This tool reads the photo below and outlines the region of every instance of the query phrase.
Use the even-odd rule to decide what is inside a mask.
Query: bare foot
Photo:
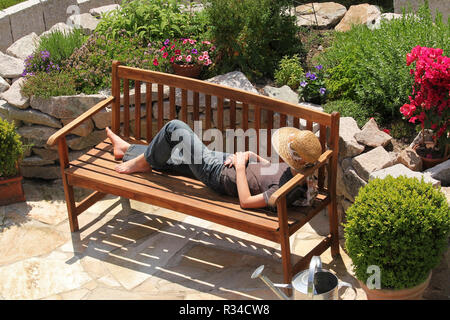
[[[150,170],[151,168],[147,161],[146,162],[145,158],[143,154],[133,159],[116,166],[115,169],[118,172],[124,174],[129,174],[139,172],[146,172]]]
[[[125,141],[122,139],[107,127],[106,126],[107,137],[110,139],[113,146],[113,150],[114,156],[116,160],[121,160],[130,145],[130,144]]]

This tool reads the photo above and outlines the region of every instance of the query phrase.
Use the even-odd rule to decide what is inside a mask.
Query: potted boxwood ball
[[[344,225],[345,246],[352,263],[356,277],[365,291],[369,300],[376,299],[420,299],[430,280],[432,269],[439,264],[448,245],[448,240],[450,229],[450,211],[445,195],[429,183],[413,178],[402,176],[395,178],[389,176],[384,179],[373,179],[359,191],[354,203],[347,211],[347,221]]]
[[[23,147],[19,135],[16,131],[14,125],[0,118],[0,205],[5,205],[13,203],[25,201],[25,199],[22,184],[22,177],[19,168],[19,162],[23,155]]]

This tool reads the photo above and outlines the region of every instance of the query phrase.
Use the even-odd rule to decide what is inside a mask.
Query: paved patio
[[[0,207],[0,299],[67,299],[71,300],[90,299],[188,299],[199,300],[222,299],[278,299],[260,280],[253,280],[249,277],[257,266],[265,264],[265,273],[273,282],[282,282],[281,258],[279,245],[235,230],[169,210],[132,201],[129,209],[123,207],[119,197],[108,196],[79,217],[81,231],[73,234],[69,229],[61,181],[50,182],[25,179],[24,186],[27,202]],[[292,250],[294,262],[319,242],[320,236],[327,233],[327,215],[324,211],[317,216],[293,236]],[[363,300],[367,297],[351,273],[351,261],[342,248],[344,243],[341,230],[341,258],[333,260],[328,249],[321,257],[324,267],[332,271],[342,280],[353,284],[357,291],[356,299]],[[448,250],[441,263],[433,272],[432,281],[425,294],[425,299],[450,299],[450,255]],[[355,299],[354,293],[350,290],[340,289],[344,299]],[[77,189],[77,197],[85,192]],[[445,188],[448,195],[450,188]]]

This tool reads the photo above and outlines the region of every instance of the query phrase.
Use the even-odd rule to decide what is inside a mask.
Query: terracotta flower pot
[[[437,158],[429,158],[422,155],[418,150],[421,146],[420,144],[417,144],[413,146],[413,150],[415,150],[417,154],[418,154],[422,161],[422,170],[425,170],[435,166],[443,162],[444,162],[450,158],[450,155],[445,156],[447,157]]]
[[[173,63],[172,66],[175,74],[178,75],[191,78],[199,78],[202,66],[201,65],[193,64],[179,64]]]
[[[410,288],[397,290],[379,289],[369,289],[365,284],[358,280],[362,288],[365,292],[368,300],[418,300],[422,299],[422,296],[425,290],[428,286],[431,278],[431,271],[426,280],[414,287]]]
[[[22,181],[23,177],[19,174],[13,177],[0,177],[0,206],[25,201],[24,190],[23,192]]]

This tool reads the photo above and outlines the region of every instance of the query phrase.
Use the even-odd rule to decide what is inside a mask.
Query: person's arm
[[[246,162],[249,160],[245,153],[241,152],[237,152],[233,160],[233,164],[236,170],[236,184],[241,208],[261,208],[266,207],[266,202],[262,193],[252,196],[250,192],[247,180],[246,173]]]
[[[251,151],[246,151],[245,153],[244,151],[246,162],[247,162],[251,160],[256,160],[256,162],[260,162],[265,164],[269,164],[271,162],[263,158]],[[234,159],[236,156],[236,154],[231,154],[224,162],[224,163],[227,167],[231,167],[233,165]]]

